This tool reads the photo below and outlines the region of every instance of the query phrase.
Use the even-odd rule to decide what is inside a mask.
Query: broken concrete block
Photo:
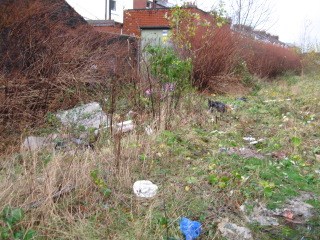
[[[52,150],[55,146],[55,142],[54,141],[57,137],[57,135],[55,134],[51,134],[45,137],[29,136],[25,138],[21,145],[20,150],[23,151],[38,151],[44,148],[52,148]]]
[[[63,125],[69,127],[77,127],[82,126],[86,129],[90,128],[94,128],[97,129],[102,126],[108,126],[110,121],[107,115],[107,114],[102,111],[102,108],[99,103],[95,102],[91,102],[93,103],[86,104],[61,112],[56,115]]]
[[[229,240],[235,240],[244,239],[249,240],[253,239],[251,232],[248,228],[239,226],[235,224],[226,221],[222,221],[222,222],[218,224],[218,228],[221,233],[221,235]]]
[[[256,202],[251,202],[253,203],[244,203],[241,207],[240,205],[240,210],[244,212],[246,220],[249,223],[257,223],[261,225],[262,226],[277,226],[279,225],[278,220],[277,218],[273,217],[273,212],[267,209],[264,204]],[[248,213],[247,206],[250,205],[254,205],[253,209],[251,210],[249,214]]]

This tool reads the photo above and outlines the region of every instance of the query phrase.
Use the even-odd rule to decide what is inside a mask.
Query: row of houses
[[[166,39],[170,30],[170,23],[168,17],[171,13],[173,5],[166,0],[99,0],[101,1],[105,1],[105,20],[95,20],[87,19],[88,23],[93,26],[95,30],[102,32],[108,32],[132,36],[139,37],[145,42],[158,44],[164,42],[163,40]],[[264,31],[255,30],[248,26],[238,25],[230,25],[230,28],[234,31],[239,33],[246,37],[249,37],[259,41],[283,47],[288,47],[288,45],[280,41],[278,36],[272,35]],[[206,12],[196,7],[194,3],[190,2],[185,5],[186,10],[199,15],[201,19],[204,19],[210,22],[212,19],[211,13]]]

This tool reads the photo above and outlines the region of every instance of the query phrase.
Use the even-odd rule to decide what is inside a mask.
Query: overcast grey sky
[[[320,43],[320,0],[267,0],[265,1],[270,2],[273,7],[271,23],[271,27],[267,27],[268,32],[275,35],[279,36],[281,41],[291,43],[295,43],[299,44],[307,25],[307,37],[310,41]],[[212,5],[217,4],[218,0],[197,0],[198,7],[206,10],[210,9]],[[225,0],[224,2],[227,7],[231,0]],[[174,2],[178,2],[178,0],[173,0]]]
[[[307,29],[307,35],[308,41],[320,43],[320,0],[264,0],[273,4],[273,7],[271,24],[267,27],[268,32],[274,35],[278,35],[281,41],[288,43],[294,43],[299,44],[303,35],[304,30]],[[105,0],[67,0],[80,14],[90,19],[104,19],[104,4]],[[217,6],[219,0],[196,0],[198,7],[208,11],[211,10],[211,6]],[[181,0],[168,0],[172,3],[179,3],[184,2]],[[231,0],[224,0],[226,7]],[[270,25],[274,25],[271,28]]]

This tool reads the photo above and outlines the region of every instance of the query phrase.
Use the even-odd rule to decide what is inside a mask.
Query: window
[[[116,11],[116,0],[111,0],[110,3],[110,8],[112,11]]]

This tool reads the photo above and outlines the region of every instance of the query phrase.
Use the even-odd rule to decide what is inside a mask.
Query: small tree
[[[230,4],[231,13],[233,24],[237,24],[240,28],[245,26],[249,26],[253,29],[264,29],[269,27],[274,23],[270,22],[271,19],[271,15],[273,11],[274,7],[270,1],[260,0],[232,0]]]

